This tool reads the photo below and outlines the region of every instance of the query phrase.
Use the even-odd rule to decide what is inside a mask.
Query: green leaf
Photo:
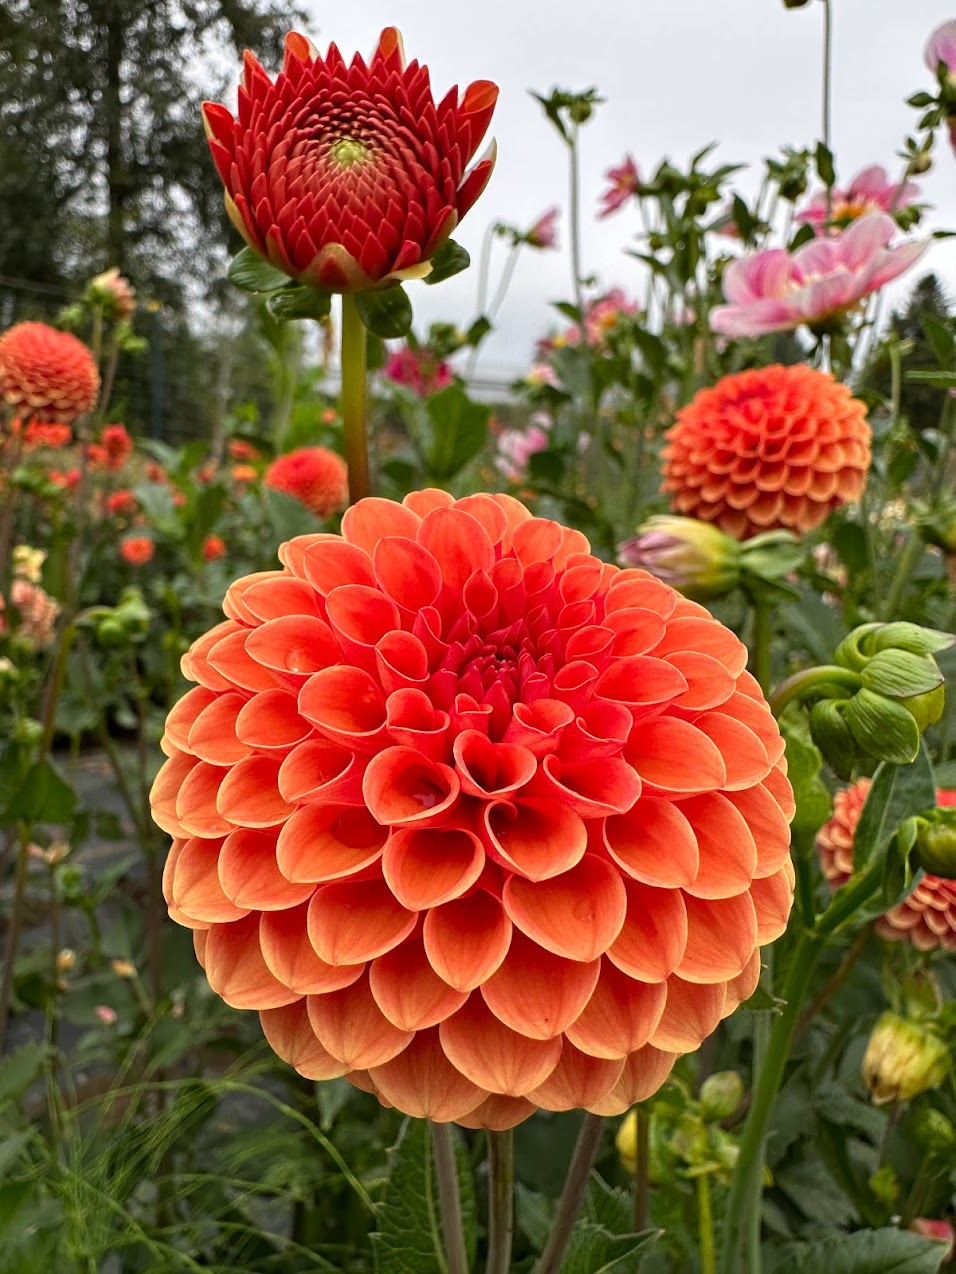
[[[285,286],[288,282],[288,276],[274,267],[251,248],[245,246],[231,261],[228,268],[228,279],[238,288],[244,291],[255,293],[269,293]]]
[[[431,479],[447,480],[451,478],[480,451],[487,438],[490,411],[488,407],[472,401],[461,385],[454,384],[428,398],[425,413],[420,422],[421,432],[418,441]]]
[[[45,1046],[36,1042],[31,1042],[21,1046],[4,1059],[0,1071],[0,1104],[12,1100],[18,1099],[39,1076],[47,1057],[47,1050]]]
[[[389,1174],[382,1201],[377,1212],[378,1229],[372,1235],[375,1274],[446,1274],[446,1268],[429,1127],[425,1120],[407,1119],[396,1144],[389,1152]],[[451,1128],[455,1143],[466,1247],[470,1266],[474,1263],[476,1244],[475,1204],[473,1183],[464,1147],[456,1129]]]
[[[792,824],[795,842],[812,842],[816,834],[829,817],[832,809],[831,797],[821,777],[822,757],[816,746],[809,740],[803,718],[797,715],[780,723],[785,740],[789,779],[793,788],[796,810]]]
[[[832,187],[835,181],[835,173],[833,155],[829,148],[821,140],[816,147],[814,158],[818,175],[825,186]]]
[[[896,621],[876,626],[869,639],[872,650],[876,652],[892,648],[897,648],[915,654],[935,654],[951,648],[956,640],[953,634],[920,626],[906,621]]]
[[[413,316],[411,303],[403,288],[398,285],[382,290],[357,293],[355,297],[356,305],[363,323],[369,332],[383,339],[399,338],[405,336],[411,328]]]
[[[860,673],[863,685],[876,693],[895,698],[900,698],[928,693],[943,683],[944,678],[933,658],[928,655],[917,655],[901,649],[885,649],[880,651],[869,660]]]
[[[636,1274],[641,1260],[648,1247],[657,1237],[657,1231],[634,1232],[632,1228],[630,1198],[624,1191],[610,1187],[595,1174],[591,1178],[581,1217],[573,1231],[564,1260],[560,1268],[560,1274]]]
[[[331,310],[331,293],[315,288],[297,284],[288,284],[280,290],[273,292],[267,299],[266,306],[270,315],[279,322],[305,319],[322,319],[327,317]]]
[[[846,702],[844,710],[845,719],[864,754],[879,760],[905,765],[916,758],[920,744],[920,730],[913,716],[899,704],[862,687]]]
[[[286,493],[269,487],[263,487],[268,515],[277,538],[283,542],[299,535],[311,534],[321,529],[322,524],[315,514],[299,501]]]
[[[431,285],[441,282],[467,269],[470,264],[470,256],[466,249],[451,239],[447,239],[431,258],[432,270],[424,279],[425,283]]]
[[[492,324],[486,316],[482,315],[475,319],[468,329],[465,335],[465,345],[475,348],[479,346],[486,336],[492,329]]]
[[[357,1091],[344,1077],[317,1083],[316,1094],[320,1115],[320,1126],[325,1133],[330,1130],[339,1114]]]
[[[954,350],[954,338],[953,333],[949,326],[933,314],[926,313],[921,315],[920,322],[935,355],[942,368],[947,369],[952,366]]]
[[[67,823],[73,815],[77,799],[74,789],[66,782],[48,759],[42,759],[30,767],[19,789],[13,796],[2,816],[0,822],[12,822],[20,820],[30,823],[40,821],[57,824]]]
[[[942,371],[912,371],[904,373],[904,379],[909,382],[915,382],[929,384],[936,387],[949,389],[956,388],[956,372]]]
[[[803,1246],[777,1267],[775,1274],[846,1274],[938,1274],[944,1250],[941,1244],[912,1233],[892,1228],[864,1230],[847,1235],[836,1235]]]
[[[854,836],[854,872],[862,871],[890,842],[904,822],[914,815],[936,804],[936,786],[932,767],[925,746],[920,746],[915,760],[910,764],[882,764],[876,772],[868,792]]]

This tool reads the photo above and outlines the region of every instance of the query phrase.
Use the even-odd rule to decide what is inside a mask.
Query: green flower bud
[[[941,1154],[956,1148],[956,1130],[950,1120],[941,1112],[929,1106],[922,1106],[913,1120],[913,1133],[921,1149],[930,1154]]]
[[[637,1159],[638,1124],[636,1111],[632,1108],[625,1117],[618,1130],[615,1139],[615,1146],[623,1167],[632,1175],[636,1173]]]
[[[122,646],[126,643],[127,635],[122,623],[114,612],[104,618],[97,624],[96,633],[96,640],[99,645],[106,648],[114,648]]]
[[[647,520],[638,530],[638,536],[619,545],[619,558],[624,566],[643,568],[694,600],[707,600],[721,596],[733,590],[740,581],[741,561],[741,544],[713,525],[693,518],[671,515],[658,515]]]
[[[23,718],[17,722],[14,731],[14,738],[16,742],[28,745],[39,743],[43,736],[43,726],[40,721],[30,718]]]
[[[914,719],[921,734],[925,731],[928,726],[934,724],[940,720],[945,706],[945,689],[943,684],[935,689],[926,693],[912,696],[900,700],[901,704]]]
[[[878,1020],[871,1035],[862,1064],[862,1078],[875,1105],[910,1100],[919,1094],[936,1087],[947,1077],[951,1066],[951,1057],[946,1044],[931,1027],[907,1020],[891,1012],[886,1012]]]
[[[920,866],[929,874],[947,879],[956,879],[956,806],[950,806],[926,812],[917,819],[916,855]]]
[[[813,741],[836,774],[842,778],[849,778],[858,752],[857,744],[845,718],[845,701],[825,699],[813,704],[808,715],[809,726]]]
[[[744,1098],[745,1088],[743,1078],[735,1071],[725,1071],[713,1074],[706,1079],[701,1087],[699,1098],[704,1119],[719,1120],[729,1118],[739,1107]]]

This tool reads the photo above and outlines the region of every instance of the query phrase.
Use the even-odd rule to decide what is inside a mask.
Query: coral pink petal
[[[376,822],[365,808],[319,804],[302,806],[284,823],[278,836],[277,861],[281,873],[291,881],[316,883],[338,880],[362,871],[380,858],[388,833],[387,829]]]
[[[677,1053],[663,1050],[650,1044],[628,1055],[620,1077],[613,1090],[587,1108],[593,1113],[606,1116],[618,1116],[624,1114],[630,1107],[651,1097],[660,1089],[670,1074],[677,1057]]]
[[[382,1065],[401,1053],[415,1037],[413,1032],[399,1030],[384,1016],[372,996],[366,976],[345,989],[307,997],[308,1015],[314,1031],[323,1047],[351,1069],[367,1069]]]
[[[435,1026],[462,1007],[468,997],[468,992],[454,990],[436,974],[429,963],[421,938],[412,938],[372,962],[369,977],[372,994],[385,1016],[399,1029],[417,1031]]]
[[[274,832],[248,828],[237,828],[225,838],[218,856],[218,875],[224,892],[237,907],[267,911],[280,910],[297,905],[307,900],[314,891],[311,883],[297,883],[287,878],[279,869],[276,858],[276,837]]]
[[[665,982],[649,983],[639,982],[605,959],[593,993],[581,1014],[566,1030],[566,1037],[581,1051],[598,1058],[622,1058],[646,1044],[659,1023],[666,1002],[666,986]]]
[[[451,808],[458,798],[461,780],[452,768],[431,761],[412,748],[397,746],[381,751],[370,761],[363,780],[363,794],[369,811],[380,823],[394,826],[406,826],[433,820]]]
[[[308,927],[310,940],[320,958],[332,965],[355,964],[372,959],[390,950],[408,937],[416,925],[417,913],[408,911],[397,902],[383,880],[345,881],[324,885],[318,889],[309,906]]]
[[[754,905],[749,892],[728,899],[708,900],[685,896],[688,925],[687,943],[683,957],[676,971],[684,981],[704,984],[726,982],[739,975],[747,966],[757,944],[757,918]]]
[[[747,889],[754,876],[757,863],[757,847],[752,831],[732,800],[718,793],[709,793],[680,802],[680,810],[692,824],[700,852],[700,867],[694,881],[686,887],[686,892],[700,898],[724,898],[733,896]]]
[[[622,1076],[625,1064],[624,1059],[599,1059],[581,1052],[565,1038],[558,1064],[547,1079],[529,1094],[530,1099],[543,1109],[553,1111],[566,1111],[579,1108],[588,1109],[608,1097]]]
[[[452,987],[465,991],[474,990],[494,974],[506,957],[512,938],[512,925],[498,899],[483,890],[479,890],[467,897],[448,902],[426,912],[423,928],[423,940],[429,962],[438,975]]]
[[[587,844],[587,828],[580,816],[549,801],[524,799],[517,803],[497,802],[486,807],[484,817],[485,844],[490,856],[504,867],[530,880],[544,880],[569,870],[581,860]]]
[[[610,864],[592,855],[586,855],[576,866],[559,876],[536,882],[514,875],[506,881],[501,900],[512,922],[523,934],[548,951],[571,960],[590,962],[602,955],[617,937],[624,923],[627,905],[627,894],[619,874]]]
[[[276,978],[265,963],[259,943],[259,917],[254,913],[228,924],[215,925],[206,932],[203,963],[210,986],[231,1007],[243,1009],[262,1009],[277,1008],[291,1003],[300,997]]]
[[[318,1041],[311,1026],[305,1001],[299,1000],[289,1005],[260,1011],[259,1017],[265,1037],[276,1054],[307,1079],[318,1081],[336,1078],[346,1074],[347,1067],[329,1054]]]
[[[621,932],[608,951],[607,956],[617,968],[640,981],[660,982],[675,970],[683,957],[687,941],[687,914],[683,896],[679,891],[658,889],[629,879],[625,884],[627,895],[627,915]]]
[[[217,808],[221,816],[233,825],[260,828],[276,826],[288,818],[295,808],[283,799],[278,789],[279,759],[255,754],[246,758],[231,768],[218,789]]]
[[[315,952],[308,935],[308,905],[304,904],[286,910],[264,913],[260,921],[259,940],[266,964],[277,979],[301,995],[322,994],[342,989],[351,985],[361,977],[365,967],[364,963],[333,966],[320,959]]]
[[[472,1129],[486,1129],[492,1131],[505,1131],[515,1127],[535,1113],[536,1107],[533,1103],[525,1098],[514,1098],[492,1093],[477,1107],[465,1116],[460,1117],[455,1121],[461,1126]]]
[[[381,870],[391,891],[403,906],[416,911],[438,906],[461,896],[477,881],[485,865],[485,853],[480,841],[472,832],[450,828],[421,828],[397,829],[385,844]]]
[[[683,1053],[695,1051],[704,1039],[711,1034],[723,1016],[725,1000],[725,988],[723,984],[702,985],[692,984],[672,975],[667,981],[667,1000],[661,1019],[651,1038],[654,1047],[670,1052]]]
[[[562,1048],[561,1038],[534,1039],[507,1026],[494,1016],[476,991],[463,1008],[439,1027],[442,1048],[454,1067],[479,1087],[491,1092],[513,1097],[523,1097],[544,1082],[558,1063]]]
[[[440,1043],[438,1029],[420,1031],[404,1051],[390,1061],[371,1068],[371,1078],[382,1095],[405,1114],[437,1122],[458,1121],[473,1111],[486,1099],[485,1090],[469,1080],[449,1062]]]
[[[613,861],[629,876],[646,884],[666,888],[680,888],[691,884],[699,872],[699,854],[697,840],[690,823],[677,807],[667,800],[644,796],[625,814],[608,818],[604,826],[604,843]]]
[[[600,962],[596,960],[589,963],[567,960],[547,952],[516,931],[506,957],[496,972],[481,985],[481,993],[489,1008],[500,1021],[533,1039],[550,1039],[562,1033],[581,1012],[592,994],[600,971]]]

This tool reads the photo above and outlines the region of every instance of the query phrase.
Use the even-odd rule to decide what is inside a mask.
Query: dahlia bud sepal
[[[881,1105],[890,1102],[908,1101],[921,1093],[937,1087],[949,1074],[951,1067],[950,1049],[931,1025],[909,1020],[887,1011],[878,1020],[871,1035],[862,1064],[862,1078],[874,1104]]]
[[[251,248],[245,246],[231,261],[228,268],[228,279],[241,290],[265,297],[268,311],[277,322],[311,318],[317,320],[327,317],[331,308],[331,293],[316,287],[292,281],[282,271],[278,270]]]
[[[942,879],[956,880],[956,806],[928,810],[915,819],[915,855],[917,863],[925,871]]]

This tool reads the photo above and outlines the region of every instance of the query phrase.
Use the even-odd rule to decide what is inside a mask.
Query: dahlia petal
[[[474,165],[459,188],[456,202],[457,220],[460,221],[475,203],[487,185],[495,165],[497,154],[496,142],[492,141],[486,149],[481,159]]]
[[[410,507],[377,497],[366,497],[347,509],[342,519],[342,534],[346,541],[357,546],[372,555],[378,542],[390,536],[399,536],[415,540],[421,519]]]
[[[707,654],[720,663],[736,678],[745,670],[748,658],[747,648],[735,634],[708,615],[706,618],[689,615],[672,619],[668,624],[665,635],[653,652],[659,659],[681,651],[691,650],[699,654]]]
[[[660,1021],[666,1001],[666,982],[645,983],[636,980],[605,959],[592,996],[579,1016],[566,1030],[566,1036],[576,1048],[591,1056],[600,1058],[623,1059],[630,1053],[646,1045]]]
[[[788,824],[794,816],[796,807],[792,786],[786,776],[786,763],[783,759],[771,771],[763,781],[762,786],[769,792],[780,808]],[[734,794],[736,799],[740,794]]]
[[[497,1094],[489,1094],[482,1103],[466,1115],[459,1117],[455,1122],[461,1126],[472,1129],[486,1129],[490,1131],[505,1131],[518,1125],[535,1113],[536,1106],[526,1098],[513,1098]]]
[[[688,926],[687,943],[684,954],[676,972],[684,981],[701,984],[724,983],[737,976],[747,967],[758,941],[757,916],[751,894],[747,892],[731,898],[716,900],[704,900],[685,895]]]
[[[279,833],[276,854],[279,870],[290,881],[302,883],[331,882],[360,872],[380,859],[389,829],[378,824],[364,807],[352,806],[347,807],[321,803],[303,806],[293,812],[284,823]]]
[[[746,821],[757,847],[757,861],[754,871],[754,877],[761,878],[774,875],[788,862],[791,836],[788,818],[768,788],[769,774],[763,782],[744,790],[728,793],[728,798]],[[774,769],[771,774],[780,773]]]
[[[444,762],[452,759],[448,741],[451,728],[451,718],[447,712],[437,710],[428,695],[414,687],[391,692],[386,703],[388,735],[394,743],[414,749],[430,760]]]
[[[560,1059],[562,1044],[561,1038],[533,1039],[507,1026],[492,1013],[476,991],[461,1010],[439,1026],[441,1046],[452,1065],[473,1083],[490,1092],[512,1097],[523,1097],[545,1081]]]
[[[237,748],[242,748],[242,756],[230,757],[231,761],[239,760],[253,748],[260,752],[277,751],[285,752],[306,740],[312,733],[312,727],[299,714],[296,696],[288,691],[277,689],[259,693],[246,702],[237,697],[238,705],[234,728],[237,739]]]
[[[633,767],[619,757],[608,756],[598,760],[590,760],[567,763],[553,756],[546,757],[527,788],[527,795],[546,801],[556,801],[585,818],[597,818],[624,813],[634,805],[641,793],[641,780]]]
[[[244,645],[249,656],[264,667],[277,673],[297,689],[308,676],[338,663],[341,655],[331,628],[319,618],[306,615],[287,615],[267,622],[250,633]]]
[[[534,777],[537,767],[535,757],[529,750],[516,744],[494,743],[479,731],[471,730],[462,732],[455,740],[453,752],[462,792],[485,798],[507,796],[528,783]]]
[[[189,755],[173,750],[158,772],[153,784],[150,795],[151,812],[153,819],[162,830],[175,837],[186,838],[190,834],[183,829],[176,812],[177,801],[182,784],[186,780],[196,764],[195,759]]]
[[[624,923],[627,905],[627,895],[619,874],[610,864],[592,855],[586,856],[566,873],[543,881],[533,882],[516,875],[507,878],[502,894],[502,902],[511,921],[527,937],[550,952],[574,961],[591,962],[601,955],[617,937]]]
[[[734,1012],[739,1006],[753,995],[759,983],[761,971],[760,950],[755,949],[747,966],[737,977],[730,980],[726,985],[726,996],[721,1018],[724,1019]]]
[[[284,800],[293,804],[300,802],[321,803],[331,805],[360,805],[362,801],[361,785],[365,767],[361,758],[346,748],[326,740],[311,739],[293,746],[283,760],[278,775],[278,789]]]
[[[307,1000],[308,1015],[314,1032],[323,1048],[351,1069],[363,1070],[383,1065],[403,1051],[414,1039],[414,1032],[402,1031],[392,1025],[382,1013],[372,996],[367,975],[344,990],[309,996]]]
[[[251,657],[247,649],[248,639],[253,634],[247,629],[240,629],[221,638],[210,651],[206,665],[207,670],[214,673],[225,683],[223,688],[232,690],[236,687],[253,692],[258,692],[278,688],[284,675],[274,673]]]
[[[423,941],[429,962],[438,975],[453,988],[464,991],[472,991],[490,978],[505,959],[512,939],[512,925],[498,899],[480,888],[471,895],[436,906],[426,912],[423,928]]]
[[[217,869],[220,842],[191,838],[179,844],[165,883],[169,901],[181,915],[204,926],[216,923],[227,923],[243,918],[249,909],[234,903],[222,888]]]
[[[428,657],[423,643],[411,633],[399,630],[386,633],[375,646],[375,658],[377,674],[386,695],[405,688],[420,688],[428,682]]]
[[[400,906],[383,880],[336,882],[319,887],[309,906],[308,926],[309,936],[318,956],[327,963],[336,965],[361,963],[383,954],[405,940],[415,928],[418,915]]]
[[[421,520],[434,509],[441,508],[451,508],[455,503],[454,497],[445,490],[438,488],[428,488],[407,494],[402,502],[402,507],[409,510]],[[410,533],[414,538],[415,530]]]
[[[258,828],[275,826],[288,818],[295,808],[283,799],[278,790],[278,777],[280,762],[277,758],[253,754],[240,761],[227,772],[218,787],[216,807],[221,817],[231,825]]]
[[[756,913],[757,925],[757,941],[762,946],[776,941],[786,930],[794,896],[794,870],[789,858],[780,869],[771,875],[753,881],[750,892]]]
[[[537,758],[558,750],[563,731],[575,718],[574,710],[568,705],[557,699],[541,698],[529,704],[519,703],[514,705],[513,718],[506,730],[503,742],[518,744],[528,749]]]
[[[558,1064],[547,1079],[529,1094],[530,1099],[542,1109],[553,1111],[567,1111],[580,1108],[587,1109],[607,1098],[620,1080],[625,1066],[624,1059],[599,1059],[581,1052],[565,1038]]]
[[[385,735],[386,723],[385,700],[377,684],[367,672],[357,668],[342,665],[327,668],[312,675],[299,692],[298,704],[301,715],[311,722],[328,738],[355,750],[374,751],[379,747]]]
[[[286,878],[279,869],[276,859],[276,838],[274,833],[246,828],[237,828],[226,837],[218,854],[218,877],[224,893],[236,907],[265,911],[280,910],[297,905],[307,900],[313,891],[311,882],[294,882]]]
[[[259,1017],[265,1037],[275,1053],[307,1079],[319,1081],[340,1077],[346,1073],[347,1067],[329,1054],[318,1041],[311,1026],[305,1001],[300,999],[289,1005],[260,1011]]]
[[[260,920],[259,941],[265,963],[276,978],[299,995],[322,994],[340,990],[353,984],[364,973],[365,963],[333,966],[320,959],[312,946],[308,933],[308,906],[303,904],[283,910],[264,913]]]
[[[489,572],[495,561],[495,550],[486,530],[475,517],[457,508],[434,509],[423,518],[417,534],[418,543],[437,561],[445,588],[460,591],[473,573],[481,570]]]
[[[258,937],[259,917],[255,912],[230,924],[216,924],[206,931],[203,962],[210,987],[231,1007],[243,1009],[271,1009],[288,1005],[300,997],[277,979],[271,972],[263,959]]]
[[[701,985],[691,984],[672,974],[667,980],[667,999],[661,1019],[651,1038],[653,1047],[669,1052],[684,1053],[696,1051],[703,1040],[713,1032],[722,1017],[725,1000],[724,984]]]
[[[404,1114],[437,1122],[457,1121],[475,1110],[486,1098],[485,1090],[469,1080],[449,1062],[442,1048],[437,1029],[420,1031],[404,1051],[387,1063],[372,1068],[370,1074],[379,1091]]]
[[[694,651],[675,651],[666,659],[681,672],[688,684],[688,689],[674,701],[674,707],[689,711],[700,712],[723,705],[735,691],[735,679],[726,667],[711,656]]]
[[[509,530],[509,522],[504,509],[494,497],[486,494],[473,494],[455,501],[455,508],[472,516],[482,525],[495,547],[500,545]]]
[[[363,782],[363,794],[369,810],[380,823],[401,826],[433,819],[449,810],[458,798],[461,780],[452,768],[429,760],[411,748],[391,747],[377,754],[369,763]]]
[[[626,759],[642,779],[645,794],[651,796],[677,796],[723,788],[727,779],[726,763],[720,749],[708,736],[689,723],[673,717],[661,717],[650,721],[642,722],[632,735],[625,750]]]
[[[183,676],[190,680],[199,682],[201,687],[217,692],[235,689],[233,683],[208,663],[208,654],[224,637],[243,632],[235,622],[228,620],[217,625],[195,641],[183,657],[181,663]]]
[[[600,960],[587,963],[568,960],[546,951],[519,932],[515,932],[505,959],[495,973],[483,983],[480,989],[486,1003],[499,1020],[530,1038],[549,1039],[561,1034],[580,1013],[591,996],[600,971]]]
[[[485,853],[478,837],[469,832],[455,828],[409,828],[394,831],[385,845],[382,862],[383,875],[391,891],[403,906],[414,911],[435,907],[460,897],[476,883],[485,865]]]
[[[295,255],[306,258],[298,274],[301,281],[324,291],[348,293],[368,290],[374,282],[363,270],[354,256],[340,243],[325,243],[313,257],[310,250],[313,245],[304,242]]]
[[[331,591],[326,600],[329,623],[338,637],[342,652],[359,662],[365,656],[369,666],[374,667],[373,649],[380,640],[400,626],[399,610],[395,603],[376,588],[359,585],[343,585]]]
[[[738,809],[727,797],[717,793],[708,793],[681,802],[679,808],[693,826],[700,853],[700,867],[693,883],[684,888],[687,893],[703,899],[729,898],[748,888],[754,876],[757,863],[757,849],[753,833]]]
[[[400,1030],[422,1031],[435,1026],[462,1007],[468,998],[468,992],[455,990],[440,978],[431,967],[421,939],[410,939],[372,962],[369,972],[370,987],[377,1004],[388,1019]]]
[[[250,754],[251,748],[237,737],[236,728],[237,719],[246,702],[242,695],[235,693],[218,695],[199,713],[189,730],[187,738],[187,750],[202,760],[218,766],[228,766],[243,759]]]
[[[348,543],[334,535],[306,547],[303,558],[303,569],[305,578],[318,594],[324,597],[340,586],[352,584],[373,586],[376,581],[371,557],[364,549]]]
[[[609,1093],[588,1107],[591,1113],[607,1116],[618,1116],[625,1113],[630,1107],[651,1097],[660,1089],[670,1074],[678,1054],[648,1045],[628,1055],[620,1079]]]
[[[305,580],[277,572],[270,578],[246,577],[250,581],[241,594],[241,606],[252,616],[251,623],[262,623],[292,615],[306,615],[320,619],[321,614],[314,588]],[[236,583],[227,592],[227,598],[235,597]]]
[[[680,888],[691,884],[699,872],[699,854],[696,836],[686,816],[669,801],[643,796],[627,813],[608,818],[604,826],[604,844],[613,861],[629,876],[648,885],[664,888]]]
[[[375,581],[385,594],[407,610],[416,611],[433,604],[440,595],[442,582],[441,568],[431,553],[423,546],[414,540],[399,536],[380,539],[374,549],[373,557]]]
[[[686,949],[688,931],[686,908],[683,895],[679,891],[659,889],[628,879],[624,884],[627,895],[627,915],[620,933],[607,952],[608,958],[618,969],[632,977],[645,982],[660,982],[678,967]]]
[[[687,681],[678,669],[663,659],[640,655],[616,658],[594,683],[595,694],[626,705],[633,711],[643,715],[643,710],[671,702],[687,691]]]
[[[223,837],[232,830],[232,826],[218,811],[217,801],[222,782],[232,774],[230,770],[200,761],[194,764],[183,780],[175,799],[175,808],[179,826],[187,835],[205,838]]]
[[[752,787],[766,777],[772,766],[765,747],[757,735],[740,721],[724,713],[715,711],[702,713],[694,719],[694,726],[709,737],[721,753],[727,770],[727,776],[723,786],[723,790],[738,790]]]
[[[521,799],[518,803],[496,802],[488,805],[484,812],[483,834],[487,851],[490,857],[504,867],[530,880],[544,880],[569,870],[581,860],[587,844],[587,828],[579,815],[550,801]]]
[[[202,685],[198,685],[189,690],[170,711],[165,724],[165,734],[179,752],[190,752],[188,744],[188,735],[193,725],[201,713],[208,707],[218,701],[219,696],[211,690]]]

